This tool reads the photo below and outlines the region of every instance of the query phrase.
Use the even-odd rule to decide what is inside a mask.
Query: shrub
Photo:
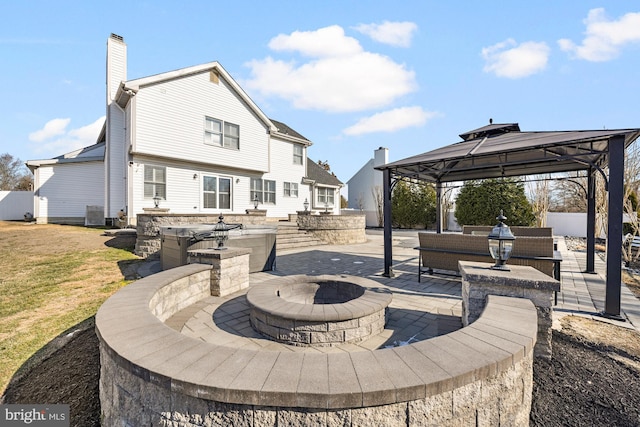
[[[434,223],[436,218],[436,195],[434,187],[429,184],[415,183],[404,181],[398,181],[393,190],[391,199],[392,207],[392,225],[395,227],[405,228],[428,227]]]
[[[456,201],[455,215],[457,222],[461,225],[494,225],[501,209],[507,218],[507,225],[532,226],[535,221],[535,217],[532,206],[526,197],[524,185],[511,179],[487,179],[469,181],[465,182],[457,196]]]

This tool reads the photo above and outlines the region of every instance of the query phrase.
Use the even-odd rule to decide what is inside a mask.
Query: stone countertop
[[[219,259],[225,259],[232,258],[238,256],[250,254],[252,253],[252,248],[246,248],[226,247],[226,245],[224,249],[209,248],[201,249],[193,249],[187,251],[188,255],[197,257],[203,255],[210,258]]]
[[[459,261],[459,269],[463,280],[476,283],[483,283],[501,286],[518,286],[522,288],[536,289],[552,291],[560,291],[560,282],[530,266],[512,265],[508,265],[509,271],[503,270],[491,269],[492,264],[488,263],[465,261]]]

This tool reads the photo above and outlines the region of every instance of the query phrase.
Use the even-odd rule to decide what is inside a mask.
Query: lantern
[[[501,210],[500,215],[496,218],[499,222],[492,230],[488,236],[489,248],[490,255],[496,260],[495,265],[491,267],[493,269],[509,271],[509,268],[505,264],[511,255],[515,238],[510,229],[504,222],[507,218],[503,215],[503,211]]]

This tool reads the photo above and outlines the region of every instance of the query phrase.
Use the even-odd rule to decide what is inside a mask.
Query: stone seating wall
[[[210,265],[190,264],[146,277],[120,290],[105,302],[96,314],[96,331],[99,339],[101,360],[100,395],[103,425],[161,425],[184,426],[227,425],[242,426],[327,425],[528,425],[532,393],[533,353],[537,330],[536,310],[530,300],[489,295],[481,317],[468,326],[449,334],[404,346],[349,353],[317,353],[260,351],[232,348],[192,339],[167,326],[163,321],[200,297],[206,296],[210,287]]]

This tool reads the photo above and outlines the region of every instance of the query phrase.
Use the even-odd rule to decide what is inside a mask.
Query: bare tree
[[[547,175],[536,176],[531,188],[530,186],[531,194],[531,199],[533,208],[536,218],[536,227],[546,227],[546,223],[547,213],[549,212],[551,197],[551,187],[550,183],[551,175],[547,174]]]
[[[0,155],[0,190],[4,191],[23,190],[32,190],[32,180],[31,173],[26,168],[24,164],[20,159],[16,158],[8,153]]]
[[[454,207],[454,190],[461,185],[459,182],[444,183],[441,193],[441,206],[442,210],[441,214],[443,219],[442,224],[443,229],[448,230],[450,229],[449,219],[450,213]]]
[[[379,228],[380,227],[384,227],[383,202],[383,192],[381,186],[375,185],[371,190],[375,205],[376,218],[377,218]]]
[[[587,180],[585,176],[574,173],[560,175],[555,177],[555,181],[549,194],[549,210],[556,212],[586,212],[587,208],[586,194]]]

